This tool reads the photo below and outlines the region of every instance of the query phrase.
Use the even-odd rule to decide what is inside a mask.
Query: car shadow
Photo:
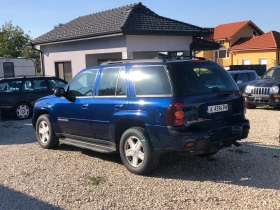
[[[222,150],[214,156],[206,158],[203,158],[195,156],[179,156],[175,154],[167,154],[162,156],[160,160],[159,167],[146,177],[158,178],[194,181],[204,182],[207,181],[219,183],[227,183],[241,186],[254,187],[265,189],[275,189],[280,190],[280,146],[271,146],[254,142],[244,142],[241,147],[232,147]],[[117,154],[105,154],[77,148],[72,146],[64,145],[60,145],[59,150],[81,151],[84,154],[94,158],[98,158],[107,161],[122,164],[120,156]]]
[[[36,209],[45,210],[58,210],[62,209],[62,208],[54,206],[43,201],[37,199],[28,195],[11,189],[0,185],[0,209],[6,210],[11,209],[19,209],[38,210]]]
[[[270,146],[262,144],[249,142],[251,143],[243,143],[241,147],[232,147],[224,150],[211,157],[206,158],[196,157],[183,157],[170,154],[163,156],[161,159],[159,168],[149,175],[153,177],[169,179],[177,179],[203,182],[207,181],[219,183],[227,183],[242,186],[255,187],[265,189],[275,189],[280,190],[280,146]]]
[[[55,150],[72,151],[78,151],[85,155],[95,158],[101,159],[107,161],[116,163],[121,164],[122,164],[122,162],[119,154],[110,154],[97,152],[90,150],[80,148],[69,145],[63,144],[62,144]]]
[[[36,142],[36,139],[35,132],[32,126],[31,119],[21,120],[13,120],[12,118],[8,117],[0,120],[0,145],[24,144],[27,144]]]

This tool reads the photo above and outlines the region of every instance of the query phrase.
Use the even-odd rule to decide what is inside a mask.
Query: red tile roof
[[[262,34],[264,32],[256,26],[252,21],[248,20],[245,21],[237,22],[236,22],[224,24],[218,25],[219,26],[215,27],[214,34],[214,39],[224,39],[233,37],[233,36],[243,28],[249,24],[252,24],[253,27]]]
[[[243,42],[240,43],[239,41],[231,47],[231,50],[236,50],[255,49],[273,49],[280,48],[280,33],[276,31],[271,31],[267,33],[259,36],[254,37],[247,41]]]

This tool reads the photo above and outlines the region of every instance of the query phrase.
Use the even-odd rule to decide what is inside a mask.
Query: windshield
[[[280,79],[280,68],[275,68],[277,69],[272,69],[267,72],[263,77],[263,79]]]
[[[186,95],[203,94],[219,92],[228,91],[232,91],[239,90],[233,78],[229,75],[227,71],[217,64],[210,62],[186,62],[182,63],[170,64],[169,71],[176,93],[180,95]]]

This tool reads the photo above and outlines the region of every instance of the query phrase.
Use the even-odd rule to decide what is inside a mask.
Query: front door
[[[96,96],[93,102],[94,103],[92,112],[91,116],[92,124],[92,130],[94,138],[104,140],[114,141],[112,136],[112,132],[114,124],[118,117],[119,112],[125,112],[120,115],[124,116],[127,109],[128,104],[126,80],[126,71],[125,67],[107,67],[102,70],[100,79],[97,90]]]
[[[94,98],[93,93],[93,89],[98,69],[91,70],[87,70],[82,72],[75,77],[66,88],[68,97],[60,97],[54,107],[54,110],[58,119],[58,123],[61,133],[66,136],[79,137],[92,137],[91,124],[90,116],[92,115],[93,107],[93,100]],[[75,97],[75,101],[70,101],[69,98]]]

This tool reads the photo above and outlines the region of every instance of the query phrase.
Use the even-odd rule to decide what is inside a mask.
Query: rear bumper
[[[195,155],[200,154],[204,154],[212,152],[216,152],[223,148],[228,147],[240,140],[248,137],[250,127],[248,119],[244,121],[244,122],[227,126],[217,128],[206,131],[201,133],[190,134],[184,133],[186,134],[177,135],[166,128],[167,132],[158,135],[159,139],[157,141],[152,133],[152,142],[154,149],[157,153],[176,152],[184,152],[189,153]],[[186,145],[193,145],[189,147]],[[153,130],[158,130],[157,128]],[[162,128],[159,129],[162,130]]]

